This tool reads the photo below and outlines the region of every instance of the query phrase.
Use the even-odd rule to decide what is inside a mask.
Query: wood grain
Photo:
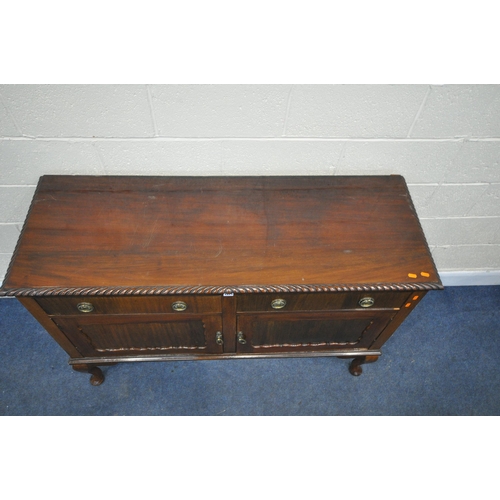
[[[338,312],[263,313],[239,315],[237,321],[237,330],[243,333],[247,342],[243,345],[237,344],[237,352],[253,352],[272,351],[285,352],[305,350],[325,351],[339,349],[345,349],[346,347],[367,348],[396,314],[395,311],[344,311]]]
[[[105,375],[94,365],[125,361],[137,361],[284,356],[362,356],[350,365],[351,374],[360,375],[361,364],[376,360],[380,349],[428,290],[443,289],[403,178],[399,176],[328,177],[203,177],[44,176],[40,180],[0,295],[16,295],[71,357],[73,368],[92,374],[91,383],[101,384]],[[360,299],[375,299],[370,308],[361,308]],[[277,299],[287,303],[276,311],[271,303]],[[182,302],[181,311],[171,305]]]
[[[260,294],[242,295],[238,297],[238,304],[237,308],[238,312],[253,311],[273,311],[272,301],[277,298],[281,298],[285,300],[287,304],[278,312],[297,311],[324,310],[349,309],[363,309],[359,304],[360,299],[364,297],[369,297],[373,298],[375,302],[372,308],[387,308],[391,309],[398,308],[404,303],[409,295],[408,292],[372,292],[368,293],[364,292],[359,293],[348,292],[344,293],[319,293],[311,294],[299,293],[293,294],[289,293],[277,294]]]
[[[206,293],[207,287],[240,290],[278,286],[303,287],[350,285],[379,286],[386,283],[402,286],[442,287],[429,253],[422,230],[411,203],[404,180],[401,176],[325,177],[188,177],[44,176],[40,180],[21,238],[1,292],[23,295],[23,290],[35,295],[38,290],[124,290],[131,295],[145,289],[156,293],[178,287],[190,293]]]
[[[136,297],[132,296],[120,297],[93,297],[91,298],[83,296],[59,297],[42,297],[36,299],[37,303],[50,315],[70,314],[87,314],[91,315],[100,314],[122,314],[173,313],[172,305],[176,302],[180,301],[186,303],[186,310],[183,312],[178,312],[179,315],[193,313],[208,312],[221,313],[222,309],[220,296],[195,296],[173,295],[166,297]],[[87,302],[93,305],[94,310],[90,313],[80,313],[76,306],[81,302]]]
[[[194,350],[213,354],[223,352],[222,347],[215,343],[216,332],[222,330],[221,316],[181,315],[148,314],[146,315],[111,315],[79,316],[57,316],[52,319],[55,323],[78,348],[86,356],[114,356],[118,357],[133,354],[140,355],[145,353],[150,354],[169,352],[176,353]]]

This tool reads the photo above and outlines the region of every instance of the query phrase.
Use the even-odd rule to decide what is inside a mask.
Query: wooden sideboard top
[[[315,291],[363,289],[438,289],[442,286],[403,178],[398,176],[187,177],[119,176],[48,176],[41,177],[19,241],[1,291],[1,295],[73,295],[195,293],[241,293],[261,291]]]

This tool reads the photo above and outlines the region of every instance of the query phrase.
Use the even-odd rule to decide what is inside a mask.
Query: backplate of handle
[[[284,308],[286,304],[286,300],[285,299],[277,298],[279,299],[274,299],[271,303],[272,308],[275,309],[280,309]]]
[[[374,305],[375,301],[372,297],[362,297],[364,298],[360,299],[359,304],[361,307],[366,308],[372,307]]]
[[[181,301],[175,301],[171,306],[174,311],[179,312],[185,311],[187,309],[187,305],[185,302]]]
[[[244,333],[240,331],[240,332],[237,333],[237,340],[239,344],[245,345],[247,342],[245,338],[245,337]]]
[[[84,313],[88,313],[94,311],[94,308],[92,304],[88,302],[81,302],[77,304],[77,307],[78,311]]]

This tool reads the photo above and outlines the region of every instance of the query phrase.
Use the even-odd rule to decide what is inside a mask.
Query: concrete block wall
[[[500,283],[500,85],[0,85],[0,281],[5,273],[39,176],[44,174],[241,175],[339,175],[402,174],[406,179],[439,270],[447,284]]]

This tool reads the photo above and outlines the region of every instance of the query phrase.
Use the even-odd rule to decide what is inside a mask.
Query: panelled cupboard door
[[[383,311],[363,312],[354,311],[350,312],[306,313],[295,314],[273,313],[251,314],[239,315],[237,321],[237,352],[254,353],[301,351],[328,351],[352,348],[369,348],[373,342],[395,315],[396,311]]]
[[[149,315],[124,315],[106,316],[102,315],[53,317],[52,319],[81,353],[83,356],[100,357],[159,354],[218,354],[223,352],[222,345],[217,344],[217,338],[221,336],[222,326],[222,320],[220,315],[181,315],[147,314]]]

